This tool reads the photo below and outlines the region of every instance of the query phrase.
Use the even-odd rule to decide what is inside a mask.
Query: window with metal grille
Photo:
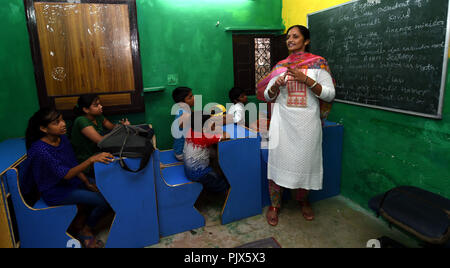
[[[256,84],[262,79],[270,73],[274,65],[279,61],[287,57],[288,56],[284,35],[236,35],[233,35],[234,76],[234,85],[243,89],[246,91],[247,95],[254,95],[256,91]]]
[[[271,69],[271,39],[269,38],[254,38],[255,46],[255,82],[256,84],[267,75],[270,73]]]

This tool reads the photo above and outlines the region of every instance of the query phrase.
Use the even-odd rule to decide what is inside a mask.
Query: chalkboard
[[[336,101],[432,118],[442,118],[442,110],[448,59],[449,21],[449,0],[358,0],[314,13],[308,14],[308,27],[311,32],[311,52],[327,59],[336,82]]]

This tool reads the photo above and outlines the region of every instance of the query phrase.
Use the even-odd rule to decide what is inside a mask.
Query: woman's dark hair
[[[99,96],[96,94],[86,94],[82,95],[78,98],[77,105],[74,107],[73,112],[77,118],[79,116],[85,115],[85,113],[83,110],[83,108],[89,108],[95,100],[99,99]]]
[[[303,35],[305,41],[308,40],[310,40],[310,33],[309,29],[302,25],[293,25],[287,30],[286,34],[293,28],[297,27],[302,35]],[[310,44],[308,44],[305,49],[306,52],[310,52]]]
[[[61,116],[61,113],[55,109],[47,107],[48,108],[42,108],[39,110],[29,119],[28,124],[26,131],[26,138],[25,136],[26,144],[26,148],[29,149],[34,142],[40,139],[47,134],[40,130],[40,127],[46,127],[53,121],[57,119]]]
[[[184,99],[188,96],[191,91],[192,93],[192,89],[187,87],[178,87],[172,91],[172,97],[175,103],[184,102]]]
[[[203,132],[203,128],[206,121],[211,118],[211,115],[206,114],[206,115],[201,111],[196,111],[191,114],[191,128],[196,132]],[[197,118],[201,118],[201,126],[195,125],[195,119]]]
[[[241,94],[245,92],[244,90],[238,87],[233,87],[229,92],[229,98],[231,102],[235,103],[238,98],[239,98]]]

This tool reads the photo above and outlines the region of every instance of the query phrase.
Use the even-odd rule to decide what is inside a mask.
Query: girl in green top
[[[100,151],[97,145],[102,139],[105,132],[113,129],[115,125],[103,116],[103,107],[97,94],[87,94],[79,97],[77,104],[73,110],[76,116],[76,118],[73,124],[71,136],[71,141],[79,164]],[[128,125],[131,123],[126,119],[121,119],[120,124]],[[86,173],[93,177],[92,167],[85,171]]]

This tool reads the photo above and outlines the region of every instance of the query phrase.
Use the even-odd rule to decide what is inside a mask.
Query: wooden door
[[[143,111],[142,80],[137,32],[136,11],[136,5],[134,0],[104,0],[80,1],[83,3],[71,3],[64,1],[25,0],[30,37],[32,48],[40,105],[45,106],[54,104],[58,110],[68,111],[72,110],[76,103],[78,96],[88,93],[98,93],[106,112],[134,112]]]

